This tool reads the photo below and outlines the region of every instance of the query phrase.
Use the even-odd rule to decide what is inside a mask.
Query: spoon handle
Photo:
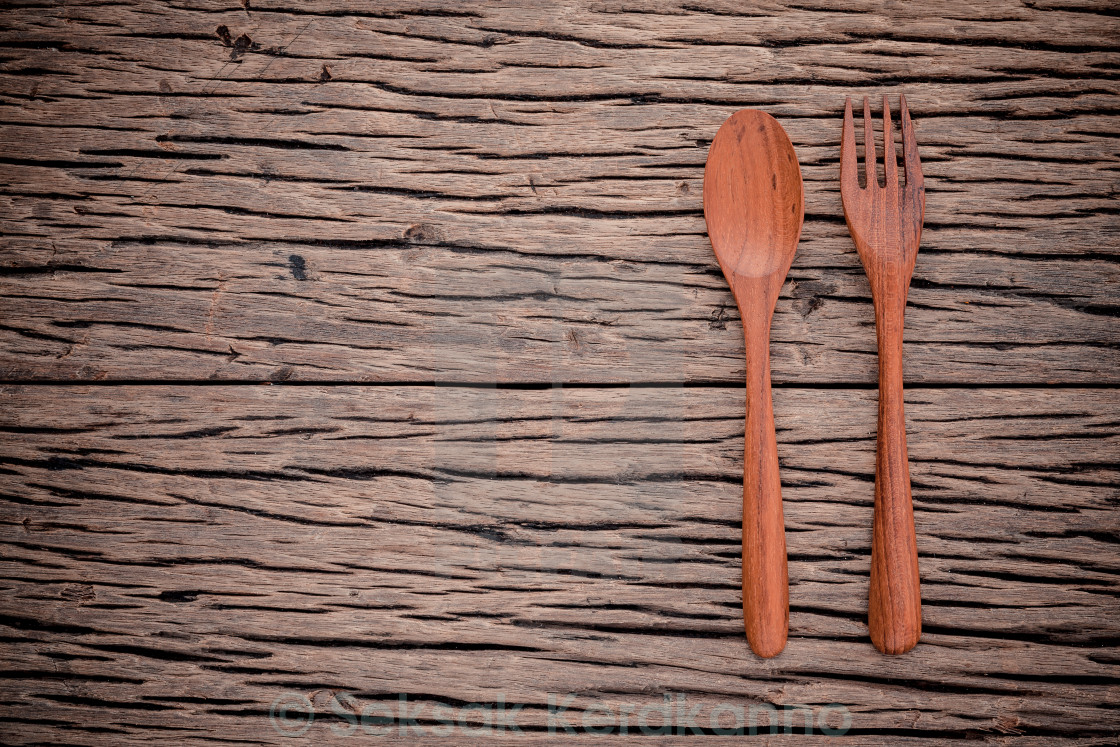
[[[879,404],[876,473],[869,606],[869,625],[872,642],[880,651],[890,654],[904,653],[915,646],[921,636],[921,609],[919,572],[907,452],[903,398],[902,356],[903,324],[906,295],[904,291],[899,299],[897,294],[889,294],[875,304],[879,368]]]
[[[743,599],[746,634],[752,650],[763,659],[775,656],[785,648],[788,628],[788,572],[777,448],[772,406],[769,358],[769,317],[744,318],[746,342],[746,411],[742,537],[743,543]]]

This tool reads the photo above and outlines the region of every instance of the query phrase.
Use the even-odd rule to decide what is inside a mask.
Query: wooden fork
[[[875,492],[869,606],[869,625],[872,642],[882,653],[902,654],[917,644],[921,633],[921,610],[919,574],[905,432],[902,365],[904,313],[924,218],[924,189],[916,141],[905,98],[901,97],[901,111],[905,185],[899,183],[889,103],[883,96],[885,185],[879,186],[876,170],[876,152],[868,99],[864,98],[865,160],[866,187],[858,186],[857,158],[851,99],[846,100],[841,149],[841,192],[846,221],[870,282],[875,311],[879,369],[879,404]]]

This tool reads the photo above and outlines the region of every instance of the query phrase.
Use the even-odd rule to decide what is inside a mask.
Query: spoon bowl
[[[731,283],[735,276],[758,278],[778,274],[783,281],[796,251],[804,216],[803,185],[800,171],[792,144],[782,127],[772,116],[758,110],[740,110],[725,121],[711,144],[705,170],[703,200],[710,240],[725,275]]]
[[[766,659],[783,651],[788,635],[788,573],[776,442],[770,388],[769,341],[771,321],[779,292],[791,265],[797,246],[804,217],[804,200],[800,169],[790,140],[778,122],[768,114],[754,110],[739,110],[724,122],[712,142],[705,169],[703,203],[710,241],[740,310],[746,346],[746,408],[742,536],[743,546],[743,600],[745,632],[753,652]]]

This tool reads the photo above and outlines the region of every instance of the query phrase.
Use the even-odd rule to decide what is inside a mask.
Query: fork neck
[[[883,278],[876,278],[869,272],[872,287],[880,376],[880,389],[887,382],[902,384],[902,355],[904,331],[904,319],[909,285],[907,276],[900,278],[896,275],[891,282],[883,282]]]

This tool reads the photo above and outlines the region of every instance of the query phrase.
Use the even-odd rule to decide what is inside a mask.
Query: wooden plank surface
[[[707,241],[701,209],[702,168],[708,144],[721,121],[741,106],[763,106],[786,125],[803,166],[808,214],[803,240],[774,322],[774,375],[777,382],[871,383],[875,378],[869,290],[843,222],[837,184],[840,114],[845,95],[909,92],[926,174],[926,222],[907,321],[907,377],[914,382],[1041,383],[1117,381],[1116,281],[1117,21],[1102,5],[1059,10],[989,2],[968,10],[937,2],[887,13],[850,13],[768,4],[746,14],[665,3],[524,9],[379,4],[374,14],[330,2],[300,12],[203,4],[196,9],[157,5],[30,8],[9,12],[0,84],[5,88],[4,262],[0,370],[7,379],[429,381],[741,381],[743,359],[737,312]],[[218,27],[260,46],[243,51],[224,45]]]
[[[512,390],[452,387],[217,387],[7,387],[2,394],[3,467],[10,495],[3,512],[6,573],[2,612],[16,633],[10,665],[43,681],[8,690],[16,723],[49,713],[68,727],[128,714],[120,735],[135,736],[155,724],[185,736],[193,721],[226,728],[229,710],[264,712],[284,691],[346,690],[364,702],[410,693],[420,702],[527,702],[522,724],[544,730],[548,693],[580,693],[579,703],[661,700],[662,692],[687,692],[695,701],[847,706],[859,734],[936,737],[1009,733],[1104,736],[1116,729],[1116,462],[1120,397],[1095,390],[924,390],[909,396],[912,467],[925,605],[925,637],[912,655],[885,658],[871,649],[865,625],[874,451],[875,394],[860,390],[785,389],[776,394],[791,574],[791,638],[787,651],[774,661],[754,658],[743,636],[738,567],[743,393],[723,388],[648,388]],[[829,419],[830,439],[820,439],[821,417]]]
[[[722,704],[800,722],[807,709],[815,727],[770,741],[898,745],[973,740],[994,744],[1114,744],[1120,725],[1117,325],[1120,18],[1105,0],[951,3],[645,1],[579,3],[210,1],[8,3],[0,18],[0,706],[5,744],[348,743],[374,734],[346,731],[362,708],[420,707],[420,724],[393,723],[388,742],[442,745],[437,704],[465,716],[450,741],[506,744],[725,741],[707,719]],[[740,568],[743,344],[738,314],[707,239],[701,207],[703,162],[718,124],[742,107],[764,108],[786,127],[803,168],[807,214],[801,245],[774,317],[772,356],[792,587],[790,646],[774,661],[753,658],[742,635]],[[842,218],[838,187],[840,116],[845,96],[908,94],[926,175],[926,221],[906,318],[907,417],[926,624],[921,645],[903,658],[873,650],[865,626],[874,463],[875,343],[869,289]],[[518,706],[515,730],[471,734],[471,704]],[[316,719],[304,735],[286,736],[272,715],[282,699],[307,699]],[[633,718],[671,700],[673,734],[641,734]],[[550,719],[549,697],[568,698],[574,735]],[[614,713],[616,735],[596,735],[593,709]],[[700,734],[676,730],[699,705]],[[849,716],[844,736],[821,735]]]

